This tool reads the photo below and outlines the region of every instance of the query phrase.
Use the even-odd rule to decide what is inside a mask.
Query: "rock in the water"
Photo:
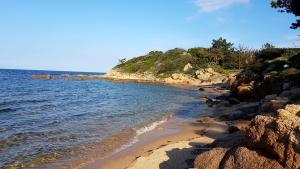
[[[202,88],[197,89],[200,91],[205,91],[205,89],[201,87]]]
[[[32,75],[32,78],[37,79],[41,79],[50,80],[52,78],[51,75]]]
[[[215,99],[207,99],[206,104],[210,107],[214,106],[215,105],[220,103],[222,101]]]
[[[230,98],[229,97],[228,102],[233,105],[235,104],[239,104],[241,102],[236,98]]]
[[[206,97],[201,97],[200,100],[200,102],[205,103],[210,99]]]

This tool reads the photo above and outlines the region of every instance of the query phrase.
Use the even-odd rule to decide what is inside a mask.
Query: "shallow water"
[[[172,114],[183,117],[189,118],[198,115],[203,106],[198,100],[200,96],[195,90],[178,88],[163,85],[151,84],[125,83],[116,83],[105,80],[78,80],[56,79],[50,80],[32,79],[31,74],[86,74],[78,72],[60,72],[17,70],[0,70],[0,168],[7,168],[13,166],[17,168],[43,168],[56,165],[64,164],[72,160],[87,158],[87,154],[92,154],[93,150],[98,156],[100,150],[116,143],[126,143],[132,139],[137,134],[143,133],[153,128],[150,124],[160,121]],[[103,150],[103,155],[111,149]],[[85,73],[88,74],[97,74],[95,73]]]

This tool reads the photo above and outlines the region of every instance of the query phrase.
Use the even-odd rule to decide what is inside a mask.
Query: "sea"
[[[70,72],[54,71],[22,70],[0,69],[0,168],[59,168],[67,164],[84,159],[92,158],[100,158],[108,155],[137,141],[135,138],[139,135],[154,129],[157,125],[162,123],[175,116],[182,118],[191,118],[204,115],[200,113],[204,106],[198,99],[202,96],[198,91],[194,89],[174,87],[161,84],[129,83],[112,82],[108,80],[96,79],[57,78],[49,80],[43,79],[34,79],[31,75],[61,75],[66,74],[75,76],[79,74],[90,75],[100,75],[104,73],[86,72]]]

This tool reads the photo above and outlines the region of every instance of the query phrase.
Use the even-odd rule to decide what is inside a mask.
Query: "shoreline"
[[[155,129],[143,134],[138,137],[139,141],[128,147],[116,153],[104,158],[97,160],[82,167],[84,169],[104,169],[108,168],[112,169],[127,168],[135,168],[141,163],[145,163],[145,161],[141,159],[146,159],[152,154],[156,152],[160,154],[168,150],[180,148],[180,149],[191,148],[190,150],[193,151],[195,147],[192,147],[191,144],[203,145],[211,143],[217,138],[223,137],[227,132],[228,127],[226,123],[214,120],[202,125],[202,127],[200,123],[197,123],[197,118],[188,120],[175,117],[160,125]],[[167,158],[165,153],[164,157],[160,156],[155,157],[158,162],[164,162],[164,158]],[[210,137],[205,136],[202,134],[208,132]],[[185,161],[185,157],[180,161]],[[182,163],[183,166],[187,164]]]
[[[217,138],[223,137],[227,134],[228,126],[225,121],[219,121],[213,118],[203,123],[199,122],[201,118],[205,118],[209,115],[199,117],[193,118],[182,118],[175,116],[160,124],[151,130],[136,136],[137,141],[134,142],[119,151],[113,152],[109,155],[103,158],[99,158],[91,162],[84,163],[84,164],[78,168],[89,169],[104,169],[108,168],[112,169],[127,168],[136,169],[140,165],[145,163],[145,160],[148,161],[155,160],[157,165],[164,162],[169,163],[165,160],[168,158],[167,151],[172,151],[172,149],[178,149],[187,150],[190,154],[199,146],[211,143]],[[206,94],[219,95],[219,90],[215,88],[206,88]],[[180,160],[178,159],[175,161],[181,161],[180,168],[184,168],[187,163],[185,163],[186,157],[179,155]],[[205,112],[212,111],[211,109],[206,106],[202,111]],[[151,159],[151,155],[159,153],[161,156],[154,155],[155,159]],[[172,158],[168,159],[172,161]]]

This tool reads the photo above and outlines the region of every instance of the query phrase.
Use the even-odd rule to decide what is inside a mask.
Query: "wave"
[[[146,126],[144,126],[144,127],[137,130],[136,131],[136,132],[138,136],[151,131],[153,130],[158,126],[166,122],[168,119],[162,119],[164,120],[157,121],[150,124]]]
[[[50,101],[48,100],[11,100],[13,101],[8,101],[0,102],[0,106],[3,106],[16,104],[20,104],[35,103],[41,103]]]
[[[8,108],[3,108],[5,109],[0,109],[0,113],[5,113],[18,111],[16,109]]]
[[[113,154],[117,153],[128,148],[129,147],[133,145],[139,141],[138,137],[143,134],[149,132],[153,130],[160,125],[166,122],[175,115],[172,113],[170,113],[160,119],[149,124],[141,128],[137,129],[134,128],[133,130],[134,130],[136,134],[131,141],[126,144],[123,145],[112,153]]]

